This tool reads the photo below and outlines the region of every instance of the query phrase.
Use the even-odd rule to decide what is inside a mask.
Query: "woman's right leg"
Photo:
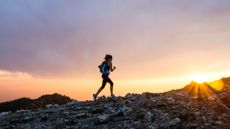
[[[113,83],[111,79],[109,78],[108,77],[107,82],[110,83],[110,88],[111,96],[114,96],[113,91]]]

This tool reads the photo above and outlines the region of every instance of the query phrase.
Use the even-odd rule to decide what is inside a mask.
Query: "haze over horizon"
[[[230,62],[228,59],[230,44],[230,0],[195,0],[191,1],[177,0],[166,0],[156,1],[148,0],[140,1],[136,0],[96,1],[46,0],[33,1],[27,0],[19,0],[3,1],[0,1],[0,48],[0,102],[26,96],[27,97],[35,98],[44,94],[58,92],[79,100],[92,99],[92,94],[101,86],[101,77],[97,66],[103,61],[104,56],[108,53],[113,55],[113,64],[118,68],[110,75],[114,83],[115,95],[123,95],[129,92],[139,93],[147,91],[150,92],[161,92],[182,87],[197,77],[202,77],[205,82],[230,76]],[[109,95],[109,85],[100,95]]]

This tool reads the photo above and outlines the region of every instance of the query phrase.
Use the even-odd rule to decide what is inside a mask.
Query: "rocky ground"
[[[183,89],[171,91],[165,93],[153,94],[155,93],[132,94],[128,93],[125,97],[107,98],[102,96],[96,101],[86,101],[82,102],[74,101],[68,103],[64,105],[47,105],[45,109],[27,110],[22,110],[15,112],[2,112],[0,115],[0,129],[10,129],[14,128],[21,129],[73,129],[230,129],[230,113],[228,105],[229,95],[230,79],[224,79],[225,87],[222,91],[203,98],[194,98],[193,94],[187,90]]]

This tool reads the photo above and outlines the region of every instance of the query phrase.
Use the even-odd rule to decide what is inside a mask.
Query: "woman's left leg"
[[[100,88],[98,90],[96,94],[93,94],[93,97],[95,101],[98,95],[104,88],[107,82],[107,78],[104,78],[103,76],[102,84]]]

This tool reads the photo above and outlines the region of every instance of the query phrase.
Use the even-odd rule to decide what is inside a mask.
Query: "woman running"
[[[107,54],[104,59],[105,60],[101,63],[102,64],[98,66],[102,75],[103,80],[102,81],[102,85],[98,90],[96,94],[93,94],[94,101],[95,100],[96,100],[98,95],[104,88],[107,82],[110,84],[110,88],[111,96],[114,97],[113,90],[113,83],[111,79],[109,77],[110,71],[112,72],[116,69],[115,65],[113,68],[112,63],[112,55],[109,55]]]

